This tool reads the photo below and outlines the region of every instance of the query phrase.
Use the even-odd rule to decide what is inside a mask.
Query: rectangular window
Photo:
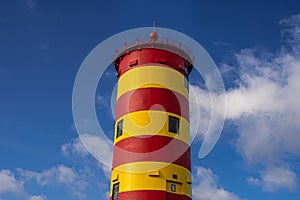
[[[120,137],[122,135],[123,129],[123,119],[119,121],[117,125],[116,138]]]
[[[172,192],[176,192],[176,185],[175,184],[171,184],[171,190]]]
[[[169,116],[169,132],[170,132],[174,133],[179,134],[179,119],[175,117],[171,116]]]
[[[118,200],[119,190],[119,183],[117,183],[113,185],[112,198],[112,200]]]
[[[178,179],[178,176],[175,174],[173,174],[172,177],[174,179]]]

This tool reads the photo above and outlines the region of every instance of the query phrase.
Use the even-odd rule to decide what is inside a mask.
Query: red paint
[[[150,40],[155,41],[158,39],[158,35],[157,32],[151,32],[149,36]]]
[[[148,65],[150,64],[157,65],[157,63],[164,64],[163,66],[172,68],[184,75],[184,67],[187,66],[188,68],[188,73],[190,73],[192,69],[193,66],[185,59],[179,55],[175,53],[166,50],[150,48],[144,48],[142,49],[137,49],[130,52],[117,58],[114,63],[117,71],[118,73],[118,77],[120,77],[129,70],[134,68],[143,66],[144,65]],[[133,65],[131,64],[135,62],[139,64]]]
[[[182,166],[191,171],[190,154],[190,146],[184,142],[180,140],[164,136],[155,135],[153,136],[146,136],[132,137],[126,138],[122,140],[115,144],[114,149],[113,164],[113,168],[126,163],[146,161],[151,161],[171,163]]]
[[[113,169],[120,165],[128,163],[148,161],[157,162],[162,162],[179,165],[191,171],[190,152],[190,145],[180,140],[165,136],[157,135],[152,136],[146,135],[141,135],[146,133],[133,133],[140,135],[137,137],[131,137],[123,139],[116,143],[114,147]],[[188,76],[193,68],[192,64],[193,62],[188,53],[181,49],[181,45],[175,46],[162,42],[157,42],[157,36],[154,32],[150,37],[151,41],[144,43],[139,43],[138,40],[136,45],[130,46],[124,45],[124,50],[120,54],[117,52],[117,57],[114,62],[119,78],[128,71],[137,67],[154,66],[166,67],[177,71],[184,76]],[[158,110],[176,114],[183,117],[189,121],[189,107],[188,99],[182,95],[171,90],[158,88],[140,88],[133,91],[128,91],[119,98],[116,105],[117,119],[125,114],[145,110]],[[165,188],[161,188],[162,191],[156,190],[147,190],[135,190],[119,193],[118,200],[191,200],[191,198],[184,195],[163,191]],[[124,182],[119,184],[131,184],[129,178]],[[188,133],[180,132],[179,134],[188,134]],[[188,188],[192,185],[186,185]]]
[[[140,88],[135,90],[127,92],[120,96],[117,102],[116,109],[116,119],[118,119],[122,116],[129,113],[138,111],[149,110],[153,110],[164,111],[176,114],[183,117],[189,122],[189,104],[188,99],[181,94],[177,92],[168,89],[162,88]]]
[[[169,193],[165,191],[157,190],[135,190],[133,191],[123,192],[119,193],[119,200],[192,200],[191,198],[187,196],[174,193]],[[169,198],[170,197],[171,198],[167,199],[167,194]],[[112,200],[112,197],[110,197],[110,200]]]

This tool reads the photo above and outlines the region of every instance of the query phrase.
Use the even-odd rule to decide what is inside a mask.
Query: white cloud
[[[26,194],[24,193],[23,182],[21,181],[16,180],[15,176],[14,175],[11,171],[7,170],[1,170],[0,173],[0,196],[3,194],[8,193],[12,193],[18,196]]]
[[[32,196],[28,199],[31,200],[45,200],[48,199],[44,196]]]
[[[194,178],[194,182],[195,184],[193,187],[193,199],[198,200],[240,200],[240,198],[236,195],[222,188],[218,187],[217,180],[218,179],[216,175],[209,169],[204,168],[198,166],[196,169],[196,174]]]
[[[300,28],[299,24],[300,20],[300,14],[296,14],[298,15],[293,15],[280,21],[280,24],[284,26],[285,27],[282,32],[284,36],[286,36],[288,37],[287,41],[289,45],[293,50],[294,51],[298,51],[300,50],[299,48],[300,46],[298,42],[300,41]]]
[[[32,196],[28,194],[24,187],[24,185],[26,182],[25,180],[21,179],[19,179],[19,180],[15,178],[15,174],[9,170],[1,170],[0,173],[0,200],[1,200],[1,196],[5,194],[12,194],[19,198],[31,200],[45,200],[47,199],[45,196],[35,195]]]
[[[91,154],[99,161],[98,163],[107,178],[109,179],[111,174],[112,155],[113,153],[113,144],[107,142],[109,141],[102,139],[98,136],[94,136],[86,134],[84,134],[69,143],[63,144],[61,148],[62,154],[70,156],[73,155],[73,156],[78,155],[83,157],[88,156]]]
[[[271,191],[276,191],[277,189],[284,188],[293,191],[297,188],[298,180],[297,175],[293,171],[288,168],[280,167],[270,167],[265,170],[261,172],[261,179],[250,177],[247,179],[250,184],[258,185],[258,186],[262,187],[263,190],[273,192]]]
[[[89,154],[88,152],[81,142],[79,138],[77,138],[68,143],[63,144],[61,147],[61,151],[63,155],[67,156],[78,155],[83,156],[87,156]]]
[[[235,146],[238,152],[244,159],[248,165],[254,165],[259,164],[262,168],[261,176],[257,178],[250,177],[247,182],[262,186],[265,191],[273,191],[281,188],[292,190],[297,183],[297,176],[290,168],[291,160],[299,158],[300,152],[300,127],[299,123],[300,119],[300,106],[299,102],[300,96],[300,35],[300,15],[295,15],[280,22],[286,26],[284,33],[289,34],[288,41],[289,46],[283,46],[279,52],[273,53],[262,52],[258,49],[245,49],[236,55],[237,64],[234,69],[240,69],[240,74],[239,79],[235,80],[236,86],[227,90],[226,94],[227,98],[226,109],[226,119],[231,121],[237,128],[238,132],[238,136],[235,142]],[[206,90],[195,88],[196,94],[201,100],[200,105],[195,104],[205,113],[209,113],[211,105],[207,100],[209,96]],[[203,123],[210,119],[204,116]],[[281,174],[277,174],[277,179],[273,176],[275,172]],[[218,103],[213,107],[219,110]],[[219,96],[212,94],[216,100]],[[226,65],[226,69],[232,69]]]
[[[110,174],[110,169],[112,164],[113,148],[113,144],[108,142],[108,140],[102,139],[102,138],[98,136],[94,136],[86,134],[84,134],[80,136],[80,140],[85,144],[85,146],[88,150],[100,163],[104,172],[108,173],[109,172]],[[110,176],[110,175],[111,174],[107,175]]]
[[[39,185],[43,186],[51,184],[52,185],[58,185],[63,184],[61,185],[66,185],[74,183],[78,179],[78,175],[77,173],[74,169],[67,167],[63,165],[59,165],[59,166],[46,170],[42,172],[38,172],[28,171],[20,169],[18,170],[21,176],[25,177],[29,179],[35,179]]]
[[[300,121],[300,104],[298,103],[300,96],[297,91],[300,91],[300,60],[293,52],[289,53],[281,53],[275,56],[270,60],[257,59],[255,55],[252,51],[247,50],[238,55],[239,66],[248,68],[242,71],[239,87],[231,90],[227,93],[228,107],[228,113],[227,118],[232,120],[237,126],[240,133],[236,145],[238,150],[249,164],[261,163],[266,164],[277,164],[283,162],[288,156],[300,156],[300,146],[297,144],[300,139],[300,127],[298,122]]]
[[[39,185],[44,187],[47,186],[63,186],[67,189],[69,193],[75,196],[79,197],[83,196],[83,192],[89,185],[88,180],[90,176],[89,171],[83,170],[77,171],[73,168],[68,167],[63,165],[59,165],[46,170],[45,170],[41,172],[37,172],[28,170],[18,169],[18,174],[26,181],[34,180]],[[35,198],[44,198],[41,196],[39,196]]]

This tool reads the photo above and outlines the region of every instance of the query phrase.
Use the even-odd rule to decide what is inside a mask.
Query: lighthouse
[[[173,42],[167,38],[160,39],[157,32],[151,32],[148,40],[139,41],[139,39],[129,45],[125,43],[122,51],[117,51],[114,63],[118,76],[118,82],[116,106],[116,118],[114,136],[114,146],[111,181],[110,186],[110,200],[192,200],[191,162],[190,155],[189,97],[189,76],[193,67],[193,60],[189,51],[179,42]]]

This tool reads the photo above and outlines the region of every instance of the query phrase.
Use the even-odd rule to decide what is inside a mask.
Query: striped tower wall
[[[152,48],[136,48],[120,56],[115,61],[115,66],[118,73],[118,87],[116,109],[116,118],[114,138],[114,148],[110,194],[110,199],[129,200],[192,200],[191,181],[191,172],[190,149],[188,85],[188,75],[192,69],[192,65],[179,54],[167,50]]]

